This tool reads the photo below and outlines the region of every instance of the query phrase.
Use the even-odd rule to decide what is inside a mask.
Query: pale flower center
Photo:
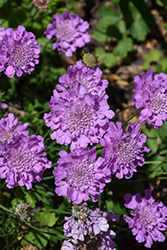
[[[87,104],[83,106],[76,103],[75,103],[72,108],[69,104],[69,107],[65,114],[65,122],[67,126],[69,131],[77,136],[85,133],[86,129],[88,129],[92,126],[93,122],[92,114],[92,110]]]
[[[24,67],[27,66],[27,65],[32,59],[34,55],[33,56],[33,52],[31,48],[26,44],[16,44],[13,48],[12,52],[11,53],[11,61],[15,61],[14,62],[16,66],[20,66]]]
[[[155,213],[155,211],[151,206],[151,205],[149,206],[141,206],[139,209],[138,214],[141,225],[143,225],[145,227],[149,227],[152,223],[156,223],[157,219],[157,217]]]
[[[138,147],[137,147],[135,138],[131,138],[130,135],[127,138],[123,139],[122,139],[119,141],[116,149],[115,152],[119,161],[120,162],[124,164],[129,164],[135,160],[136,158],[137,153],[138,155]]]
[[[151,97],[150,102],[150,106],[154,112],[154,113],[159,114],[161,112],[165,112],[166,114],[167,110],[167,96],[163,93],[153,93],[155,94]]]
[[[90,187],[95,174],[94,165],[92,164],[90,164],[89,160],[85,159],[87,160],[76,161],[69,167],[67,171],[68,171],[67,182],[74,188],[78,190],[83,191],[86,187]]]
[[[73,26],[71,22],[69,24],[68,20],[66,20],[64,21],[59,23],[58,27],[57,28],[57,35],[56,33],[57,38],[58,38],[63,41],[67,41],[71,39],[72,38],[74,34],[74,30]]]

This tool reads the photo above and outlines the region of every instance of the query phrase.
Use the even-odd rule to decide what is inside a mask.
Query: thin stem
[[[133,105],[129,105],[131,106],[128,106],[124,108],[119,110],[120,111],[115,112],[115,116],[116,115],[121,112],[129,108],[130,108],[134,107],[135,108]]]
[[[1,208],[5,211],[11,214],[13,218],[14,216],[15,218],[14,212],[8,209],[2,205],[0,203],[0,208]]]
[[[46,180],[48,180],[52,179],[56,176],[49,176],[47,177],[43,177],[44,182]]]
[[[132,116],[126,121],[122,124],[122,127],[126,124],[137,115],[140,113],[143,108],[142,108],[139,110]]]
[[[161,161],[145,161],[144,165],[145,164],[147,165],[150,164],[154,164],[161,163]]]

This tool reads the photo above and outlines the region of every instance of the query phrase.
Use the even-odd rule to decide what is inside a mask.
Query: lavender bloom
[[[85,201],[89,200],[89,194],[91,194],[93,202],[98,201],[100,197],[99,194],[103,192],[106,183],[111,182],[111,173],[109,169],[105,166],[103,158],[99,157],[96,162],[94,162],[96,158],[96,148],[94,147],[90,150],[83,148],[78,148],[74,149],[70,154],[65,151],[60,151],[59,154],[61,157],[57,162],[59,166],[54,168],[53,173],[55,176],[55,185],[57,186],[55,191],[58,196],[65,195],[70,203],[72,201],[79,205],[83,200]],[[63,179],[66,178],[66,180]]]
[[[133,172],[137,172],[136,168],[139,164],[139,166],[143,166],[145,160],[143,156],[143,152],[148,152],[151,150],[142,144],[146,142],[146,135],[142,134],[140,134],[140,124],[137,122],[133,123],[135,124],[128,125],[126,134],[125,132],[124,134],[120,121],[116,123],[116,127],[112,121],[109,125],[109,128],[103,139],[100,140],[101,145],[104,146],[103,153],[103,155],[111,169],[112,174],[116,173],[116,177],[120,179],[125,175],[125,178],[128,179],[132,177],[133,173]]]
[[[27,123],[22,124],[21,122],[16,119],[12,113],[9,113],[7,118],[1,118],[0,121],[0,142],[4,143],[6,139],[8,143],[11,142],[16,135],[23,134],[26,136],[28,136],[29,132],[27,129],[27,127],[30,125]]]
[[[23,26],[19,25],[15,31],[11,28],[6,29],[2,40],[0,43],[0,59],[1,63],[0,68],[0,72],[4,70],[6,75],[11,78],[11,77],[15,76],[16,78],[22,76],[20,75],[30,74],[35,68],[35,64],[39,63],[38,57],[39,57],[40,50],[40,46],[35,39],[35,37],[33,33],[29,32],[27,32]]]
[[[46,168],[51,168],[51,162],[47,160],[46,156],[46,152],[44,152],[45,147],[43,143],[44,139],[41,135],[36,136],[34,135],[26,136],[22,134],[21,135],[15,136],[12,141],[8,143],[6,140],[3,145],[0,145],[0,178],[6,178],[7,188],[13,188],[18,181],[19,186],[26,186],[28,190],[32,187],[32,183],[38,182],[42,180],[42,176]]]
[[[164,73],[157,74],[153,75],[153,69],[148,69],[147,73],[143,73],[141,79],[140,79],[139,75],[134,78],[135,85],[134,90],[133,90],[135,94],[132,97],[132,105],[136,105],[136,108],[139,109],[143,108],[143,109],[140,113],[139,121],[142,122],[146,121],[149,124],[151,124],[156,128],[160,127],[163,123],[164,120],[167,120],[167,75]]]
[[[78,46],[80,48],[90,41],[90,37],[87,32],[88,27],[89,29],[89,24],[78,16],[77,14],[73,15],[72,16],[68,10],[66,10],[63,14],[57,15],[58,14],[53,15],[52,20],[52,24],[48,24],[46,31],[44,33],[48,39],[51,39],[54,35],[57,39],[57,41],[52,45],[52,49],[54,50],[56,49],[65,53],[68,57],[72,56],[73,52],[75,52]]]
[[[2,108],[0,109],[4,109],[8,108],[8,105],[7,104],[2,102],[0,106]]]
[[[139,193],[133,196],[129,193],[124,196],[125,200],[125,207],[133,210],[134,211],[130,213],[132,217],[132,218],[128,216],[124,215],[124,219],[128,224],[129,228],[133,228],[132,231],[132,235],[136,235],[136,239],[139,243],[147,241],[146,242],[144,246],[150,248],[153,243],[153,241],[156,241],[163,242],[165,239],[164,235],[160,232],[166,230],[167,226],[167,207],[161,202],[155,202],[155,201],[151,195],[151,191],[147,188],[145,191],[145,197],[141,197]]]
[[[67,248],[68,250],[71,245],[71,249],[82,249],[83,246],[87,246],[84,249],[100,249],[98,250],[108,249],[106,250],[114,249],[114,242],[111,240],[115,237],[115,233],[113,231],[109,230],[109,226],[105,217],[103,217],[103,212],[98,209],[98,208],[94,210],[88,208],[86,203],[83,203],[77,206],[75,203],[72,209],[73,215],[70,217],[65,217],[64,232],[64,236],[66,237],[70,237],[72,238],[68,241],[64,241],[63,243],[62,250],[66,250]],[[76,247],[78,248],[73,248],[72,242],[80,246]]]
[[[47,0],[33,0],[33,3],[35,6],[36,7],[39,9],[44,9],[48,8],[49,1]]]
[[[48,114],[44,114],[45,124],[52,129],[53,133],[51,136],[52,139],[56,139],[57,143],[67,145],[71,143],[71,149],[78,147],[87,147],[88,144],[98,143],[100,138],[101,138],[107,129],[109,122],[108,118],[112,118],[114,116],[114,112],[112,110],[108,110],[109,106],[107,102],[108,97],[104,90],[98,95],[93,95],[86,93],[86,90],[84,86],[80,86],[76,91],[72,90],[67,90],[59,94],[56,89],[53,91],[53,95],[49,104],[47,105],[51,107],[51,112]]]
[[[102,71],[98,68],[100,67],[91,68],[84,65],[81,60],[76,62],[76,65],[68,67],[68,73],[63,75],[64,76],[59,77],[59,83],[60,81],[61,85],[56,85],[56,89],[61,91],[65,89],[62,87],[73,89],[71,88],[76,89],[78,85],[79,86],[81,85],[85,87],[87,93],[96,94],[98,94],[99,91],[101,91],[105,90],[108,85],[108,81],[106,79],[102,80]]]

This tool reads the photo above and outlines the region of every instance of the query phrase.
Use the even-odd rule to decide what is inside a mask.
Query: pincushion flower
[[[111,110],[109,110],[109,106],[107,102],[108,97],[104,91],[103,91],[97,95],[92,95],[86,92],[86,88],[83,86],[79,86],[78,90],[68,90],[58,93],[56,89],[53,91],[53,95],[49,104],[47,105],[51,107],[51,112],[48,114],[44,114],[45,123],[54,132],[50,135],[52,139],[56,139],[57,143],[67,145],[71,143],[71,149],[78,147],[87,147],[88,144],[98,143],[100,138],[102,137],[108,127],[109,122],[108,118],[112,118],[114,116],[114,112]]]
[[[43,143],[44,139],[41,135],[36,136],[34,135],[26,136],[22,134],[21,135],[15,136],[12,141],[8,143],[6,140],[3,145],[0,145],[0,178],[6,179],[7,187],[9,188],[13,188],[17,182],[21,186],[26,186],[28,190],[32,187],[32,183],[38,182],[42,180],[42,176],[45,170],[51,167],[51,162],[47,160],[46,156],[46,152],[44,152],[45,147]]]
[[[73,249],[82,249],[83,245],[87,247],[83,249],[100,249],[98,250],[108,249],[106,250],[114,249],[114,242],[111,240],[115,237],[115,233],[111,230],[109,230],[109,226],[107,220],[103,215],[103,212],[101,211],[97,208],[95,210],[89,209],[87,208],[87,204],[85,203],[80,204],[82,205],[78,205],[74,204],[72,211],[73,211],[73,215],[70,217],[65,217],[65,221],[66,221],[63,227],[64,229],[64,237],[70,237],[72,238],[68,241],[64,241],[63,244],[62,249],[67,249],[71,246],[72,247],[74,243],[78,245],[78,247]]]
[[[49,1],[47,0],[33,0],[33,3],[35,6],[36,7],[39,9],[44,9],[48,8]]]
[[[78,16],[77,14],[73,15],[72,16],[68,10],[66,10],[63,14],[57,15],[58,14],[53,15],[52,20],[52,24],[48,24],[47,28],[44,33],[48,39],[50,39],[55,36],[58,40],[52,45],[52,49],[54,50],[56,49],[65,53],[68,57],[72,56],[73,52],[75,52],[78,46],[80,48],[90,41],[90,37],[87,32],[88,27],[89,29],[89,24]]]
[[[28,123],[24,123],[24,124],[17,120],[12,113],[9,113],[7,118],[1,118],[0,121],[0,142],[4,143],[6,139],[8,143],[11,142],[16,135],[23,134],[26,136],[28,136],[29,132],[27,129],[27,128],[29,125]]]
[[[83,201],[89,200],[89,193],[92,197],[93,202],[98,201],[100,197],[99,194],[103,192],[105,184],[111,181],[111,173],[109,169],[105,166],[103,157],[99,157],[96,162],[94,162],[96,158],[96,149],[94,146],[90,151],[86,148],[78,148],[74,149],[70,154],[65,151],[60,151],[59,153],[60,157],[57,162],[59,166],[54,168],[53,173],[55,176],[55,183],[56,187],[55,191],[57,195],[61,196],[62,195],[66,196],[69,202],[73,201],[77,204],[79,204]]]
[[[142,196],[138,193],[133,196],[129,193],[125,195],[125,207],[130,209],[134,211],[131,212],[131,217],[124,215],[124,219],[128,224],[129,228],[132,228],[132,235],[136,235],[136,239],[139,243],[144,242],[146,242],[144,246],[150,248],[154,241],[164,242],[165,238],[161,231],[165,231],[167,227],[167,207],[161,202],[155,202],[155,201],[151,195],[151,191],[148,189],[145,190],[145,197],[140,197]]]
[[[140,133],[140,124],[137,122],[133,123],[135,124],[128,125],[126,134],[124,133],[120,122],[117,122],[115,127],[115,124],[111,122],[109,125],[109,128],[103,139],[100,140],[101,145],[104,146],[103,151],[103,156],[106,160],[106,164],[108,164],[111,170],[112,174],[116,173],[116,177],[120,179],[123,178],[124,175],[126,179],[132,178],[133,172],[137,172],[136,166],[137,168],[138,164],[139,166],[143,166],[145,160],[143,156],[143,152],[148,152],[151,150],[150,149],[143,145],[146,141],[146,135]]]
[[[8,108],[8,104],[1,102],[0,107],[2,109],[7,109]]]
[[[39,63],[40,44],[38,44],[33,33],[29,32],[27,32],[23,26],[19,25],[15,31],[11,28],[6,29],[2,40],[0,43],[0,62],[1,60],[0,72],[4,70],[6,75],[11,78],[11,77],[15,76],[16,78],[22,76],[20,75],[30,74],[35,68],[35,64]]]
[[[155,74],[154,76],[153,69],[148,69],[147,73],[143,73],[141,79],[138,75],[134,78],[135,86],[133,90],[134,91],[134,95],[132,97],[132,105],[136,105],[137,110],[142,108],[142,109],[140,113],[139,121],[142,122],[146,121],[149,124],[151,124],[156,128],[160,127],[163,123],[164,120],[167,120],[167,76],[165,73]]]
[[[76,62],[76,65],[70,66],[68,68],[68,73],[63,75],[64,76],[59,77],[59,83],[60,81],[61,85],[56,85],[56,89],[64,91],[63,87],[72,89],[73,88],[75,89],[78,85],[82,85],[86,88],[86,92],[89,93],[94,94],[98,94],[99,91],[101,91],[105,90],[108,85],[108,81],[106,79],[102,80],[102,71],[98,68],[100,67],[91,68],[84,65],[81,60]]]

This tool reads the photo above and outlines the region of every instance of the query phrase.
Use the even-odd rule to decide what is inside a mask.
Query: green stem
[[[11,217],[16,217],[14,214],[14,212],[8,209],[2,205],[0,203],[0,208],[9,213],[13,216]]]
[[[122,127],[126,124],[137,115],[140,113],[143,108],[141,108],[141,109],[137,111],[137,112],[126,121],[123,123],[122,122]]]
[[[52,179],[56,176],[49,176],[47,177],[43,177],[44,182],[46,180],[48,180]]]
[[[133,107],[135,106],[132,105],[128,106],[116,112],[115,111],[115,115],[116,115],[121,112],[129,108]]]
[[[145,161],[144,165],[145,164],[147,165],[150,164],[154,164],[161,163],[161,161]]]

